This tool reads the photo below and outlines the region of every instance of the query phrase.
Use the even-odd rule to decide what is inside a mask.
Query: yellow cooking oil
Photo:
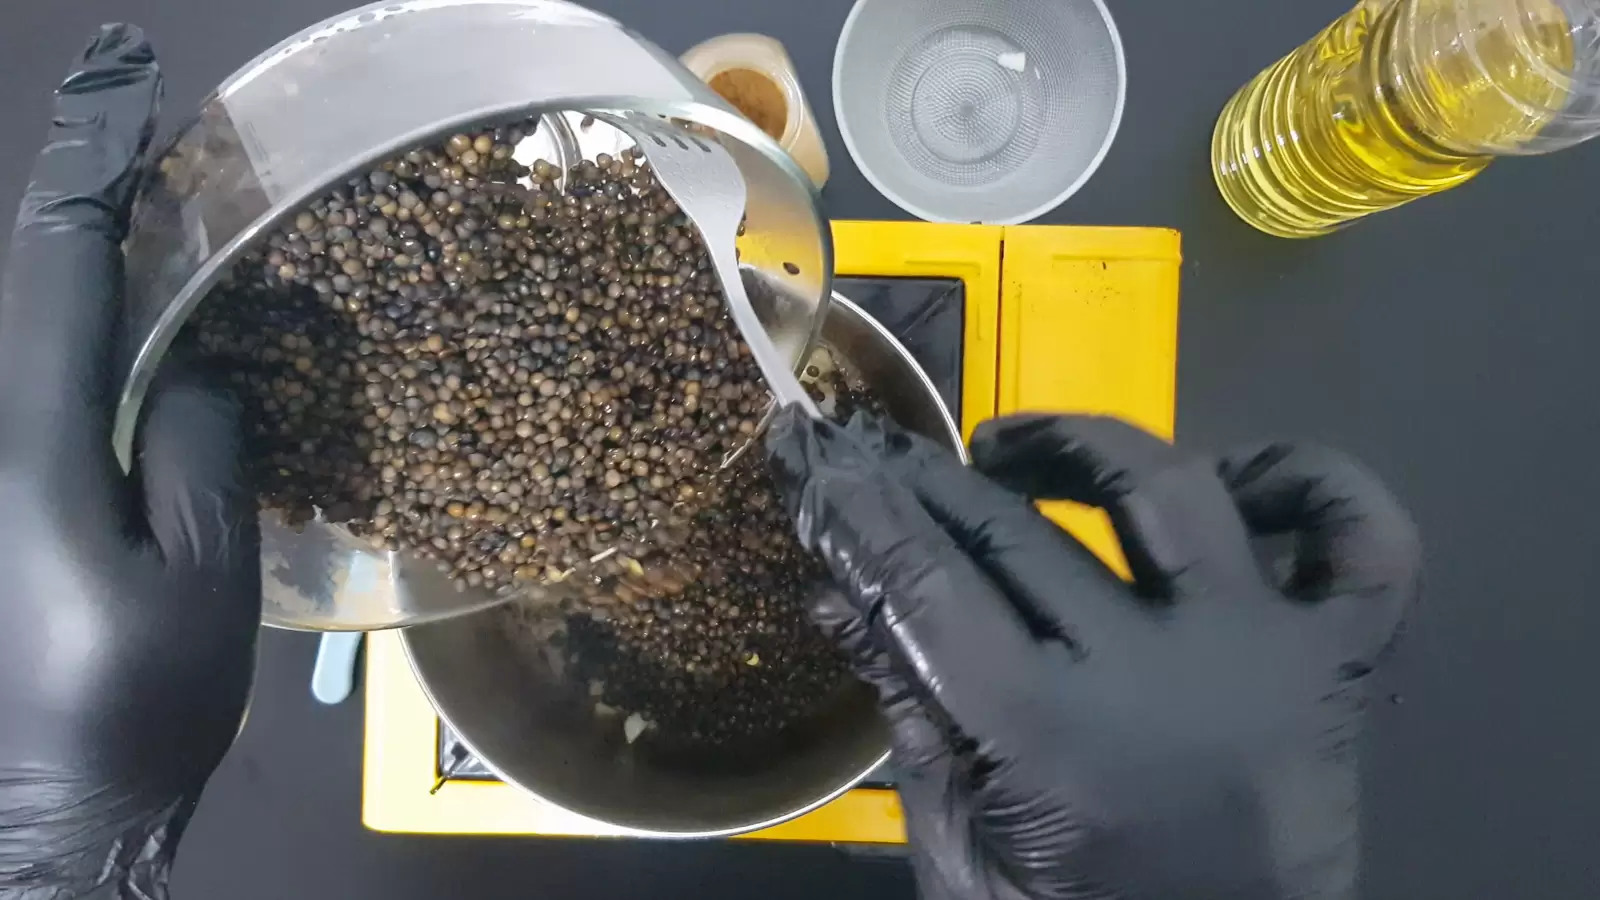
[[[1239,216],[1262,231],[1287,238],[1323,235],[1354,219],[1456,186],[1475,176],[1497,154],[1514,153],[1534,139],[1565,105],[1573,62],[1572,26],[1560,0],[1366,0],[1305,45],[1258,75],[1228,102],[1215,128],[1212,151],[1214,174],[1224,198]]]

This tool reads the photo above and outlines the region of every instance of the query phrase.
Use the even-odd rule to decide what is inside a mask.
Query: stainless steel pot
[[[887,736],[870,689],[853,682],[843,686],[825,713],[808,725],[801,737],[751,771],[715,770],[654,759],[627,741],[620,715],[597,711],[584,686],[561,677],[562,663],[554,650],[530,643],[511,609],[499,608],[444,622],[404,629],[400,635],[416,676],[439,714],[488,767],[504,779],[561,808],[644,836],[680,838],[725,836],[771,826],[809,811],[845,792],[887,759]],[[926,374],[891,334],[852,302],[834,293],[820,341],[862,377],[900,425],[941,442],[966,459],[959,430]]]
[[[678,61],[608,17],[559,0],[384,0],[332,17],[281,42],[231,76],[204,103],[199,115],[163,152],[141,191],[127,242],[126,350],[112,442],[124,469],[131,465],[135,428],[143,399],[172,340],[214,284],[255,241],[311,200],[385,158],[467,128],[540,117],[538,154],[558,161],[589,149],[587,126],[570,127],[560,111],[637,112],[667,116],[718,131],[745,179],[748,194],[742,264],[759,270],[770,287],[756,311],[781,351],[797,361],[819,332],[833,269],[831,235],[809,178],[770,137],[737,113]],[[456,591],[431,565],[396,554],[375,552],[337,527],[316,521],[295,531],[263,517],[263,619],[269,625],[310,630],[372,630],[428,621],[485,608],[499,599],[485,591]]]

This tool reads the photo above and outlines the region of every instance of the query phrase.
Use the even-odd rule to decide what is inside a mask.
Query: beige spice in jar
[[[760,72],[748,69],[732,69],[715,74],[708,83],[711,88],[774,139],[782,139],[788,117],[788,103],[783,91],[771,78]]]

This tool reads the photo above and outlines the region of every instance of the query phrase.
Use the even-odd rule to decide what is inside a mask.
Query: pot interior
[[[567,676],[563,652],[552,639],[554,626],[544,630],[525,608],[502,607],[462,618],[405,629],[402,636],[416,674],[442,717],[486,765],[507,780],[562,808],[616,826],[663,836],[712,836],[759,829],[801,814],[853,786],[887,757],[888,736],[870,688],[846,678],[812,716],[764,744],[713,756],[668,755],[645,740],[630,743],[623,713],[598,706],[583,682]],[[870,388],[894,421],[964,454],[958,431],[932,383],[898,341],[851,302],[835,294],[823,329],[822,343]]]

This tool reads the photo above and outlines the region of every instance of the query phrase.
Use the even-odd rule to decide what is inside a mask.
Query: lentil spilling
[[[562,639],[569,672],[586,685],[599,705],[637,723],[630,734],[655,750],[696,754],[711,750],[757,754],[826,709],[853,682],[841,657],[805,614],[815,592],[827,589],[826,569],[799,545],[761,454],[745,454],[717,477],[667,560],[648,565],[623,557],[584,599],[569,602]],[[815,352],[802,380],[819,407],[840,423],[859,411],[882,414],[882,408],[824,347]],[[512,611],[511,627],[538,635],[537,608]]]
[[[441,146],[413,151],[349,181],[292,217],[239,265],[198,311],[188,332],[200,354],[224,365],[249,414],[251,455],[264,505],[299,523],[319,514],[388,549],[409,551],[438,561],[462,589],[510,590],[518,579],[551,580],[607,549],[630,550],[656,527],[686,518],[725,455],[749,441],[769,400],[755,364],[728,315],[699,236],[635,152],[582,162],[564,173],[545,160],[524,167],[512,157],[525,129],[511,128],[453,136]]]
[[[825,574],[795,539],[758,452],[723,461],[753,440],[769,399],[757,367],[723,306],[723,297],[697,233],[636,152],[597,157],[563,171],[543,160],[524,167],[513,156],[527,129],[511,127],[454,136],[441,145],[409,152],[347,182],[294,215],[237,265],[195,314],[180,346],[223,368],[247,410],[249,453],[263,506],[297,525],[318,516],[380,546],[433,560],[461,590],[516,591],[518,584],[560,582],[572,588],[501,611],[532,644],[559,637],[576,687],[634,722],[632,737],[669,750],[743,746],[775,739],[821,708],[851,681],[834,648],[806,621],[805,606]],[[820,353],[807,370],[809,390],[841,419],[872,400]]]

